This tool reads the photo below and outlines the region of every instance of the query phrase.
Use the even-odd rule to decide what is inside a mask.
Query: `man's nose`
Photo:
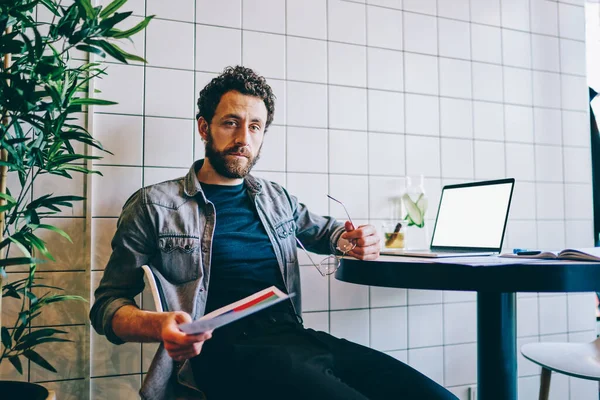
[[[250,143],[250,137],[251,133],[250,131],[250,127],[246,126],[242,126],[238,129],[236,137],[236,143],[240,144],[245,146],[246,145]]]

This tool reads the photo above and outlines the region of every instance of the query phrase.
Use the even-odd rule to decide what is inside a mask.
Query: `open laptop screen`
[[[514,182],[513,178],[503,180],[444,186],[442,194],[431,245],[431,247],[442,247],[476,249],[501,249],[511,198]]]

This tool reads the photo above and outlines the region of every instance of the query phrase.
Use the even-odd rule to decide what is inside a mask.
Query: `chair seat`
[[[525,358],[547,369],[583,379],[600,380],[600,339],[590,343],[532,343],[526,344],[521,347],[521,352]]]

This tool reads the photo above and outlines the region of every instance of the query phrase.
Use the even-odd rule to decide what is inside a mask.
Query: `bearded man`
[[[331,255],[341,253],[368,261],[379,256],[379,239],[372,225],[354,227],[350,221],[344,223],[314,214],[278,184],[251,176],[250,171],[259,158],[265,134],[273,119],[276,98],[266,80],[246,67],[227,68],[201,91],[198,102],[198,130],[206,146],[206,158],[195,162],[185,177],[143,188],[134,194],[124,206],[112,244],[113,251],[95,296],[90,318],[95,329],[113,343],[136,342],[161,342],[140,392],[142,398],[150,400],[191,399],[338,399],[342,400],[389,399],[456,399],[453,395],[428,378],[392,357],[363,346],[304,327],[301,316],[300,280],[297,253],[298,243],[316,253]],[[271,286],[295,297],[211,332],[194,335],[184,334],[177,326]],[[134,299],[144,289],[142,265],[149,265],[160,286],[165,311],[160,313],[140,310]]]

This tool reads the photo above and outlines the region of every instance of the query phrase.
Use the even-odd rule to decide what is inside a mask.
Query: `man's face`
[[[259,159],[267,118],[267,109],[262,99],[254,96],[244,95],[236,91],[229,91],[223,95],[217,107],[210,126],[203,118],[199,118],[199,126],[200,134],[206,142],[205,151],[206,157],[216,172],[224,177],[234,179],[242,178],[246,176]]]

